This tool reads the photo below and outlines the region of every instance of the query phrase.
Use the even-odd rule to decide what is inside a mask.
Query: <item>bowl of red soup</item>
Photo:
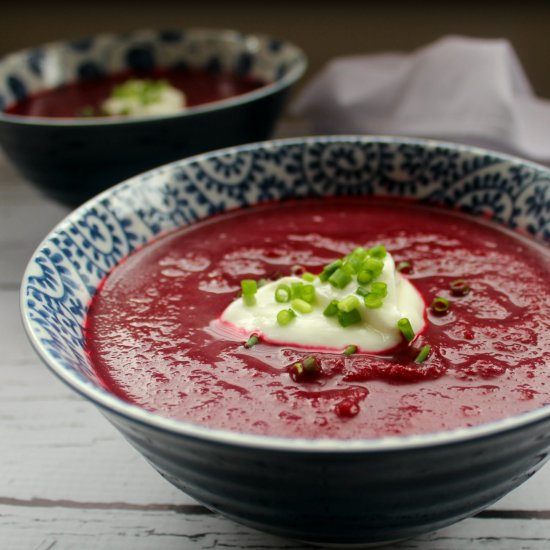
[[[30,339],[45,364],[76,392],[93,402],[166,479],[208,507],[236,521],[278,535],[318,544],[351,545],[384,543],[430,532],[477,513],[532,476],[547,461],[550,444],[550,253],[550,172],[545,167],[477,148],[414,139],[343,136],[273,141],[226,149],[169,164],[120,183],[74,211],[47,236],[28,264],[21,290],[23,319]]]
[[[170,31],[138,31],[130,33],[105,35],[69,42],[57,42],[10,54],[0,60],[0,145],[21,173],[50,196],[70,205],[77,205],[114,183],[155,166],[194,154],[223,147],[266,139],[270,136],[283,108],[288,91],[304,72],[306,64],[303,52],[291,43],[268,36],[247,34],[226,30],[189,29]]]

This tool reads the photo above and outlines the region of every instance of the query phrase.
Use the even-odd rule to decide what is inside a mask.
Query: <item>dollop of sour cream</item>
[[[315,298],[310,313],[296,312],[291,322],[283,326],[277,322],[277,313],[290,307],[290,303],[280,303],[275,300],[276,289],[283,285],[306,282],[300,276],[285,277],[258,287],[253,304],[247,303],[243,297],[236,299],[222,313],[220,320],[225,327],[244,336],[256,333],[264,342],[325,351],[343,351],[348,345],[356,345],[359,352],[374,353],[384,352],[396,346],[404,339],[396,323],[401,319],[407,317],[416,335],[425,327],[425,303],[420,293],[411,282],[397,271],[393,257],[388,252],[383,260],[384,266],[376,281],[386,285],[387,293],[380,307],[370,308],[365,305],[362,297],[358,295],[360,321],[344,328],[336,317],[324,315],[325,308],[333,301],[340,301],[351,295],[357,296],[357,290],[360,285],[355,279],[343,288],[338,288],[318,277],[309,283],[315,288]]]
[[[108,116],[143,116],[172,114],[180,111],[186,107],[186,98],[184,93],[163,80],[144,80],[132,79],[119,86],[115,87],[110,97],[101,104],[101,111]]]

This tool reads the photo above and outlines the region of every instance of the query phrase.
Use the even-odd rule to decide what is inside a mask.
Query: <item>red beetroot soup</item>
[[[521,413],[550,403],[550,292],[548,282],[550,260],[547,250],[496,226],[445,210],[393,201],[377,201],[355,197],[258,206],[225,215],[178,230],[142,248],[113,270],[91,302],[87,322],[87,348],[96,371],[110,391],[125,400],[168,417],[238,432],[294,437],[344,439],[419,434],[477,425]],[[435,315],[428,307],[426,328],[410,346],[405,344],[385,355],[327,353],[259,343],[248,349],[240,339],[224,334],[217,319],[238,292],[242,278],[266,278],[289,274],[296,264],[318,274],[324,265],[360,246],[372,246],[383,242],[396,261],[409,261],[413,268],[408,276],[429,305],[436,295],[450,300],[451,307],[446,315]],[[312,380],[297,381],[288,373],[293,364],[313,354],[323,371]],[[452,295],[448,284],[459,279],[466,279],[472,290],[463,296]],[[428,342],[432,352],[422,364],[414,363],[416,351]]]
[[[56,118],[71,118],[81,116],[80,113],[91,107],[95,110],[110,96],[114,87],[122,84],[130,79],[142,79],[165,80],[185,94],[187,108],[228,98],[255,90],[267,83],[248,77],[239,76],[230,72],[214,72],[196,68],[184,69],[157,69],[153,71],[126,71],[103,77],[79,81],[32,95],[6,108],[5,113],[16,115]]]

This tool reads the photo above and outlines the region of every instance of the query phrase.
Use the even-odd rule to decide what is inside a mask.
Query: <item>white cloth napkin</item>
[[[359,55],[335,59],[307,84],[292,106],[293,113],[308,120],[313,132],[323,134],[379,134],[434,138],[477,145],[515,154],[550,165],[550,102],[536,97],[511,44],[505,39],[480,39],[457,36],[448,36],[409,54],[391,53]]]

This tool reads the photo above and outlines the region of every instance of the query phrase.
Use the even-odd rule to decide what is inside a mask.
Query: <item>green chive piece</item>
[[[458,279],[450,283],[449,286],[451,293],[455,296],[464,296],[470,292],[470,288],[469,284],[466,280],[462,279]]]
[[[243,296],[253,296],[256,294],[257,290],[257,284],[256,280],[250,279],[243,279],[245,280],[241,280],[241,288]]]
[[[367,257],[367,252],[363,247],[358,247],[350,254],[345,258],[345,263],[351,266],[354,272],[356,273],[358,272],[363,261]]]
[[[411,324],[409,318],[402,318],[397,321],[397,326],[406,340],[410,342],[414,339],[415,335]]]
[[[300,298],[296,298],[291,301],[291,306],[292,308],[300,313],[305,314],[310,313],[314,310],[311,304]]]
[[[243,295],[243,300],[244,304],[248,307],[252,307],[252,306],[256,305],[256,297],[253,295]]]
[[[436,296],[432,302],[430,307],[431,307],[432,312],[438,315],[444,315],[449,311],[450,307],[450,301],[443,297]]]
[[[342,327],[347,327],[351,325],[359,323],[361,321],[361,317],[360,313],[358,309],[354,309],[348,312],[339,310],[338,313],[338,321]]]
[[[368,250],[368,253],[372,258],[381,259],[385,258],[387,254],[387,251],[384,245],[376,245]]]
[[[343,353],[344,355],[349,356],[350,356],[356,353],[357,350],[357,346],[353,345],[350,345],[346,347]]]
[[[370,283],[373,279],[374,278],[373,274],[369,271],[365,270],[360,270],[357,275],[357,279],[358,283],[362,285]]]
[[[291,289],[289,285],[281,284],[276,287],[275,294],[275,301],[279,303],[286,303],[290,301],[291,297]]]
[[[326,265],[323,270],[319,276],[320,280],[323,282],[327,281],[329,278],[343,263],[341,259],[338,259],[333,262],[329,264]]]
[[[277,317],[277,321],[279,325],[284,326],[288,325],[296,316],[295,312],[291,309],[285,309],[287,310],[282,310],[278,312]]]
[[[352,280],[352,275],[346,270],[342,268],[337,268],[330,276],[327,281],[333,286],[337,288],[342,289],[346,287]]]
[[[301,297],[301,289],[304,283],[300,282],[292,282],[291,285],[291,291],[290,298],[292,299]]]
[[[383,298],[387,296],[387,284],[383,282],[376,282],[372,284],[371,289],[371,293],[378,295]]]
[[[327,317],[332,317],[337,315],[339,310],[338,307],[338,301],[336,300],[332,300],[327,306],[323,312],[323,315]]]
[[[246,348],[250,348],[257,344],[259,342],[259,338],[256,334],[252,334],[248,339],[246,343],[244,344]]]
[[[356,272],[355,268],[349,263],[351,262],[344,262],[340,269],[341,269],[347,273],[351,276],[353,276]]]
[[[322,367],[316,357],[312,356],[308,356],[301,361],[293,364],[289,369],[289,373],[294,382],[299,382],[314,379],[322,373]]]
[[[427,359],[431,352],[431,346],[429,345],[424,345],[421,349],[416,358],[415,359],[415,363],[419,364],[423,362]]]
[[[368,257],[363,263],[361,269],[371,273],[374,278],[378,277],[382,272],[384,267],[384,262],[381,260],[376,258],[372,258]]]
[[[361,286],[359,286],[356,290],[356,294],[362,297],[364,297],[369,294],[370,290],[369,292],[368,288]]]
[[[383,304],[383,298],[381,295],[374,293],[371,292],[365,296],[364,299],[364,306],[370,309],[375,309],[380,308]]]
[[[306,272],[302,274],[302,279],[307,280],[305,281],[311,282],[315,281],[316,277],[315,275],[309,272]]]
[[[309,284],[306,284],[301,287],[300,298],[305,301],[309,303],[313,303],[315,299],[315,289],[313,285]]]
[[[338,311],[349,312],[358,308],[360,304],[357,296],[353,295],[349,295],[343,299],[338,302]]]
[[[406,274],[411,272],[412,270],[412,266],[411,262],[407,261],[399,261],[396,267],[396,271],[404,273]]]
[[[291,377],[295,382],[299,382],[302,378],[304,374],[304,370],[303,366],[301,362],[297,362],[292,365],[289,370],[289,373]]]
[[[321,373],[321,366],[319,362],[316,357],[312,356],[308,356],[302,361],[303,368],[306,374],[311,375],[315,375]]]
[[[354,249],[346,258],[348,260],[353,258],[362,260],[365,259],[368,253],[366,249],[363,247],[359,246]]]
[[[367,254],[366,250],[360,247],[358,247],[347,256],[345,258],[345,263],[349,263],[356,269],[362,262],[366,258]]]

